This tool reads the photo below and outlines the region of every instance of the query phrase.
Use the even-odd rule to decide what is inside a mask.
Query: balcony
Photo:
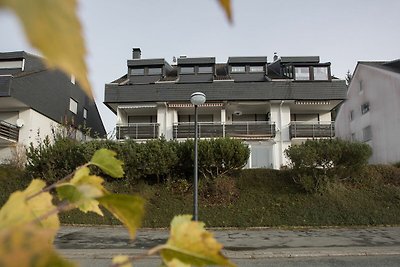
[[[6,141],[18,142],[19,132],[19,128],[15,125],[9,123],[5,121],[0,121],[0,138]]]
[[[131,123],[127,124],[121,124],[117,125],[116,130],[116,138],[119,139],[154,139],[159,137],[159,124],[157,123]]]
[[[276,132],[275,123],[264,121],[258,121],[254,122],[253,121],[249,122],[235,122],[231,123],[211,122],[199,122],[199,138],[206,138],[229,137],[247,139],[266,139],[273,138]],[[182,138],[194,138],[194,122],[181,122],[179,123],[175,123],[173,127],[173,139]]]
[[[328,121],[330,122],[308,122],[298,121],[294,121],[290,123],[289,128],[290,138],[326,138],[332,138],[336,135],[335,134],[334,122]]]

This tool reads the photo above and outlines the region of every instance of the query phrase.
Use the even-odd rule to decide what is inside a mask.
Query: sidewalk
[[[299,229],[291,230],[269,229],[253,229],[241,230],[231,229],[227,230],[211,229],[218,241],[224,244],[224,255],[232,259],[248,259],[282,257],[319,257],[323,256],[400,255],[400,227],[374,227],[376,228],[350,229],[339,228],[317,229]],[[136,239],[131,241],[127,232],[123,227],[109,227],[105,226],[87,227],[65,226],[60,230],[55,242],[57,249],[68,258],[73,259],[85,258],[100,259],[110,259],[117,254],[138,255],[157,245],[165,243],[168,237],[168,230],[152,229],[140,229]]]

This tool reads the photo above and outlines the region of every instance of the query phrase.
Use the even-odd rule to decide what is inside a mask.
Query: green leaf
[[[191,264],[197,266],[215,265],[230,266],[236,266],[221,254],[222,244],[218,243],[211,233],[204,229],[204,223],[193,221],[191,220],[192,216],[190,215],[181,215],[174,218],[171,223],[170,237],[166,244],[161,246],[161,256],[166,263],[176,259],[186,264]]]
[[[34,179],[25,191],[17,191],[12,194],[11,195],[0,211],[0,230],[13,226],[16,226],[32,222],[44,215],[57,208],[52,203],[52,196],[48,192],[44,192],[28,200],[29,197],[41,191],[46,185],[44,181],[38,179]],[[54,214],[38,222],[43,227],[57,231],[60,225],[58,215]]]
[[[140,226],[141,222],[144,212],[144,201],[141,197],[121,194],[111,194],[98,198],[98,201],[117,218],[123,223],[128,230],[132,239],[134,238],[136,233],[136,229]]]
[[[52,241],[56,232],[52,230],[36,227],[32,225],[25,225],[22,227],[14,227],[3,230],[0,231],[0,266],[15,267],[42,267],[46,266],[69,267],[75,266],[74,264],[64,259],[59,255],[56,252],[52,244]]]
[[[103,192],[107,192],[103,185],[104,179],[98,176],[94,175],[90,175],[90,169],[87,167],[82,167],[77,170],[73,178],[71,179],[70,184],[77,186],[84,185],[90,185],[98,189]]]
[[[93,96],[87,74],[87,68],[85,60],[86,52],[80,23],[76,13],[76,0],[37,0],[33,1],[19,0],[0,0],[0,7],[5,7],[11,9],[17,16],[20,20],[30,43],[40,51],[46,59],[48,66],[59,68],[67,73],[74,75],[89,96]]]
[[[123,162],[115,158],[116,154],[115,152],[107,149],[101,149],[96,151],[91,160],[89,163],[97,166],[102,169],[105,173],[115,178],[122,178],[124,174],[123,167],[122,169]]]

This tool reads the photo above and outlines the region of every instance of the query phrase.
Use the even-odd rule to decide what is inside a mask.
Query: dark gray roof
[[[283,63],[319,63],[320,59],[319,56],[292,56],[290,57],[281,57],[280,60]]]
[[[388,71],[398,73],[400,73],[400,59],[396,59],[398,60],[388,61],[359,61],[358,64],[361,64],[370,66],[374,67]]]
[[[267,62],[267,57],[262,57],[258,56],[260,57],[229,57],[228,60],[228,64],[253,64],[251,63],[266,64]]]
[[[221,81],[209,83],[188,84],[170,83],[161,83],[137,85],[128,85],[120,86],[113,84],[107,84],[105,90],[105,103],[122,103],[143,102],[166,101],[188,101],[192,93],[198,91],[204,92],[207,96],[207,101],[242,100],[345,100],[347,87],[344,80],[330,82],[296,82],[288,81],[260,82],[246,82],[238,83],[231,81]]]
[[[192,65],[205,64],[203,65],[210,64],[215,64],[215,57],[201,57],[199,58],[178,58],[177,62],[179,66],[180,65]]]
[[[85,107],[89,113],[86,122],[86,126],[90,128],[101,136],[105,136],[106,132],[102,122],[94,100],[87,96],[78,84],[72,84],[70,78],[61,71],[47,69],[41,58],[25,52],[12,52],[8,53],[0,53],[0,60],[21,59],[25,59],[25,64],[24,71],[21,69],[17,72],[12,73],[8,76],[0,76],[0,97],[9,97],[17,99],[38,112],[51,119],[60,123],[64,123],[65,117],[74,118],[75,125],[84,125],[83,110]],[[70,97],[78,102],[78,114],[74,115],[69,110]]]
[[[158,65],[162,65],[167,64],[165,60],[163,59],[131,59],[133,60],[128,60],[127,63],[128,66],[145,66]]]

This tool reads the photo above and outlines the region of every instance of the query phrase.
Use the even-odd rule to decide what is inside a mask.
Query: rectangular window
[[[350,121],[354,120],[354,112],[355,111],[351,110],[349,115]]]
[[[249,71],[254,73],[255,72],[264,72],[264,67],[262,66],[250,66],[250,67]]]
[[[180,74],[194,74],[194,67],[181,67],[180,70]]]
[[[366,114],[368,111],[369,113],[370,107],[369,103],[365,103],[361,105],[361,112],[362,114]]]
[[[23,62],[22,60],[18,60],[14,61],[15,60],[11,61],[0,61],[0,69],[9,69],[22,68],[23,66]]]
[[[162,73],[162,68],[148,68],[148,75],[161,75]]]
[[[295,80],[310,80],[310,71],[309,67],[295,67]]]
[[[76,84],[76,79],[74,75],[71,75],[71,82],[72,84]]]
[[[208,74],[213,73],[213,68],[210,66],[201,66],[203,67],[198,67],[198,73],[203,74]]]
[[[327,80],[329,79],[328,74],[328,67],[315,67],[313,68],[314,74],[314,80]]]
[[[69,110],[75,114],[77,114],[78,104],[78,102],[71,98],[70,99]]]
[[[246,69],[245,70],[245,66],[232,66],[231,68],[231,72],[234,73],[245,73]]]
[[[86,119],[87,119],[87,117],[88,113],[86,108],[84,108],[83,111],[83,118]]]
[[[351,141],[356,142],[354,141],[358,141],[356,139],[356,135],[357,134],[353,133],[351,135]]]
[[[368,127],[363,128],[363,140],[364,142],[368,141],[372,139],[372,133],[371,126],[366,126]]]
[[[131,75],[137,76],[144,75],[144,68],[132,68],[131,71]]]

